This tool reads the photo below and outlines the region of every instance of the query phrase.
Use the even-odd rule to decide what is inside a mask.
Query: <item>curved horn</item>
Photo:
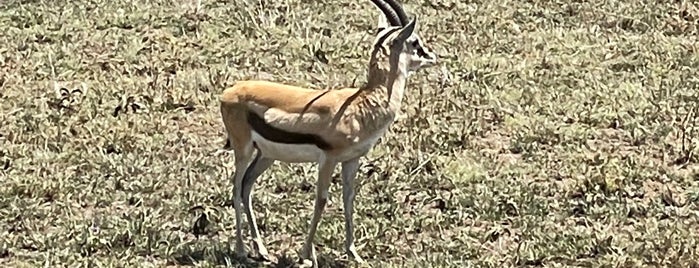
[[[397,14],[396,13],[395,8],[392,7],[390,3],[386,3],[385,1],[377,0],[372,0],[372,1],[383,13],[387,19],[391,26],[401,26],[404,24],[399,15]]]
[[[401,4],[399,3],[395,0],[385,0],[385,1],[395,12],[400,22],[400,26],[404,26],[408,24],[410,21],[408,17]]]

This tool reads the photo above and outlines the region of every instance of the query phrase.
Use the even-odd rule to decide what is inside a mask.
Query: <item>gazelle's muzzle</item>
[[[429,51],[427,51],[425,56],[426,62],[425,66],[427,67],[435,65],[438,63],[438,56],[436,53]]]
[[[438,61],[438,57],[437,54],[424,47],[420,47],[417,52],[417,53],[421,60],[421,67],[430,67],[436,65]]]

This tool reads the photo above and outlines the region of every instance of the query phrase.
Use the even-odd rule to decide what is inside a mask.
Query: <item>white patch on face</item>
[[[413,72],[427,66],[430,66],[436,63],[436,56],[424,46],[421,40],[417,35],[412,35],[406,42],[406,48],[410,58],[409,62],[408,67],[409,72]]]

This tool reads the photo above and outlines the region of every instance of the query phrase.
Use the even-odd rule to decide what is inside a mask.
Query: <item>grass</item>
[[[440,55],[440,65],[412,76],[400,118],[361,165],[355,219],[358,250],[371,267],[508,267],[519,266],[582,267],[699,266],[699,224],[699,52],[699,9],[690,1],[496,1],[409,1],[405,8],[420,15],[418,30],[428,45]],[[258,78],[317,88],[346,86],[362,83],[378,11],[367,1],[200,1],[129,1],[125,0],[41,1],[7,0],[0,4],[0,261],[6,267],[66,266],[85,267],[239,266],[282,267],[295,263],[311,216],[316,165],[277,164],[258,181],[254,204],[267,247],[277,259],[270,263],[237,260],[232,253],[235,220],[230,198],[233,154],[220,151],[225,142],[218,109],[218,94],[239,79]],[[323,267],[355,266],[343,254],[344,229],[339,184],[335,183],[316,240]]]

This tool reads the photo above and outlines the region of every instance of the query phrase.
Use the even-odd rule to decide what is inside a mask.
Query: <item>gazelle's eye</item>
[[[417,55],[424,58],[429,58],[428,54],[424,51],[425,50],[421,48],[417,48],[416,51]]]
[[[412,46],[416,48],[419,47],[420,47],[419,42],[417,39],[412,42],[411,43]]]

